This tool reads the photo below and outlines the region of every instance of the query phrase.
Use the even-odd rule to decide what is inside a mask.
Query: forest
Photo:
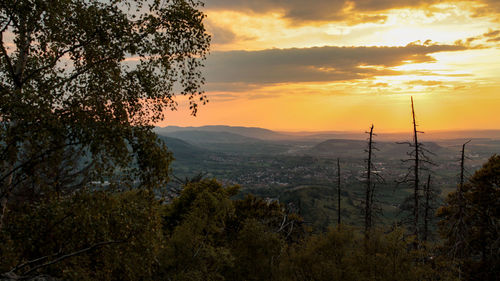
[[[440,206],[432,206],[431,199],[436,197],[427,171],[433,168],[426,147],[419,140],[420,132],[413,112],[413,140],[408,143],[407,173],[399,182],[413,192],[402,204],[409,216],[397,224],[383,225],[373,223],[378,211],[374,195],[381,179],[373,168],[373,156],[376,150],[372,125],[368,134],[363,175],[364,196],[362,225],[342,222],[341,190],[347,188],[339,175],[337,183],[338,223],[326,228],[318,228],[305,221],[296,207],[248,194],[243,195],[240,185],[224,184],[213,178],[196,177],[172,178],[173,156],[163,139],[154,132],[154,125],[168,116],[168,110],[177,108],[179,99],[185,99],[193,116],[208,99],[200,88],[205,81],[200,69],[209,53],[210,37],[205,28],[201,2],[193,0],[124,0],[102,1],[63,0],[15,0],[0,3],[0,280],[341,280],[497,280],[500,269],[500,155],[492,155],[470,178],[463,175],[465,143],[462,148],[460,184],[450,183],[451,191]],[[341,167],[338,161],[334,170],[341,174]]]

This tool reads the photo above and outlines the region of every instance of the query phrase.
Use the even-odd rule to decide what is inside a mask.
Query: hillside
[[[176,126],[158,127],[154,130],[159,134],[166,135],[172,135],[179,134],[179,132],[194,132],[192,131],[201,132],[224,133],[228,133],[232,135],[237,135],[245,137],[250,138],[265,140],[279,140],[292,139],[293,136],[281,133],[266,129],[255,127],[228,126],[220,125],[208,125],[210,126],[192,127],[180,127]]]
[[[189,143],[183,140],[171,137],[167,137],[159,135],[159,138],[164,141],[168,148],[173,154],[176,161],[198,160],[205,157],[210,153],[209,151],[196,146]]]
[[[358,159],[367,157],[365,150],[367,147],[367,142],[361,140],[339,139],[331,139],[322,142],[314,146],[305,152],[308,154],[322,157],[347,158]],[[390,160],[399,159],[406,159],[407,153],[412,149],[407,145],[409,144],[392,142],[380,142],[376,141],[374,146],[378,149],[374,151],[376,156]],[[437,158],[452,153],[449,149],[445,148],[434,142],[424,142],[423,144],[426,149],[435,154]]]

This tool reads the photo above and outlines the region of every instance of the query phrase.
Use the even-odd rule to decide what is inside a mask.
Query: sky
[[[387,132],[409,131],[411,127],[411,113],[410,96],[414,98],[417,120],[421,130],[500,129],[500,4],[500,0],[475,0],[465,1],[441,0],[206,0],[203,10],[206,15],[205,25],[212,38],[211,50],[203,71],[206,81],[203,88],[209,100],[208,104],[200,107],[196,117],[190,115],[184,100],[180,99],[177,111],[167,113],[165,121],[159,126],[177,125],[182,126],[223,125],[260,127],[282,131],[363,131],[373,123],[376,129]]]

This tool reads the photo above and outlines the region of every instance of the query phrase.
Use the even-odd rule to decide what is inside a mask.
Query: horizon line
[[[155,127],[160,128],[172,127],[187,128],[215,127],[219,126],[230,127],[248,128],[263,129],[272,131],[280,133],[365,133],[358,130],[342,130],[328,129],[318,130],[296,129],[275,129],[257,126],[239,125],[215,124],[205,124],[207,125],[191,126],[171,125],[161,126],[155,125]],[[467,128],[463,129],[433,129],[425,130],[421,133],[440,133],[463,132],[500,132],[500,128],[490,128],[482,129]],[[397,134],[410,132],[413,130],[409,129],[408,131],[394,130],[386,130],[382,129],[379,133],[388,134]]]

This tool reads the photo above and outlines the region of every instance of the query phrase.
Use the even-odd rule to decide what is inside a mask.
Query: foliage
[[[414,251],[412,245],[413,241],[405,236],[403,229],[383,230],[375,228],[367,239],[361,229],[342,225],[338,228],[313,234],[306,230],[300,217],[287,211],[284,205],[249,195],[242,199],[234,199],[239,187],[233,186],[225,187],[213,179],[187,183],[173,201],[162,205],[151,191],[139,190],[120,193],[112,193],[100,191],[80,192],[70,196],[22,205],[6,217],[8,227],[0,232],[1,238],[5,243],[0,244],[0,272],[9,271],[18,264],[45,256],[45,258],[15,272],[20,275],[37,273],[69,280],[452,280],[453,264],[443,256],[439,256],[431,245]],[[63,255],[87,248],[101,242],[110,242],[35,271],[28,272],[37,265],[56,260]]]
[[[82,191],[68,198],[51,200],[34,204],[25,204],[9,214],[6,218],[7,224],[0,234],[3,241],[9,242],[0,244],[0,272],[7,272],[23,263],[40,259],[30,265],[13,271],[17,276],[32,276],[40,272],[67,280],[140,280],[150,276],[155,268],[154,260],[159,253],[162,244],[160,206],[151,191],[140,190],[122,193],[94,192]],[[64,256],[92,246],[101,244],[86,252],[39,269],[35,270],[36,266],[47,264]]]
[[[275,279],[276,270],[287,247],[293,244],[302,242],[307,232],[300,217],[284,207],[283,205],[275,201],[270,201],[251,195],[247,195],[243,200],[234,200],[235,210],[235,216],[230,220],[228,230],[227,242],[230,247],[235,258],[234,268],[229,271],[228,280],[240,280],[243,278],[246,280],[271,280]]]
[[[458,196],[458,192],[453,192],[447,197],[445,205],[438,210],[438,215],[442,218],[439,223],[441,236],[445,239],[444,250],[454,259],[456,259],[468,279],[494,280],[500,270],[500,235],[498,226],[500,225],[500,155],[494,155],[478,170],[462,188],[463,196]],[[463,215],[459,217],[457,215],[461,206],[463,206]],[[465,231],[459,231],[459,225],[466,225]]]
[[[298,244],[289,251],[287,256],[280,265],[281,280],[431,280],[434,275],[446,280],[444,274],[437,272],[432,268],[432,264],[419,262],[420,257],[428,257],[430,253],[423,250],[418,252],[411,250],[411,240],[405,240],[403,229],[397,229],[384,233],[379,229],[374,229],[368,238],[363,235],[361,231],[344,226],[340,228],[331,228],[328,232],[314,235],[302,244]]]
[[[225,188],[214,180],[187,184],[180,195],[168,206],[164,218],[164,227],[168,242],[162,255],[161,260],[163,266],[160,273],[163,278],[168,277],[173,280],[223,280],[222,269],[232,266],[233,258],[229,250],[224,245],[224,232],[227,219],[234,214],[234,207],[230,198],[238,190],[237,186]]]
[[[137,185],[150,188],[164,185],[168,179],[168,166],[172,158],[165,146],[151,130],[154,123],[162,120],[165,109],[176,107],[175,92],[187,96],[195,115],[198,103],[205,103],[205,98],[198,88],[203,82],[199,69],[208,50],[209,38],[203,25],[204,14],[198,10],[201,4],[192,0],[123,0],[101,1],[65,0],[20,0],[0,2],[0,172],[2,212],[18,201],[38,198],[48,190],[66,191],[85,186],[94,181],[110,183],[110,187],[126,188]]]
[[[190,182],[183,189],[179,197],[167,206],[164,218],[164,230],[168,241],[161,259],[162,265],[160,276],[164,277],[168,276],[173,280],[270,280],[287,242],[291,243],[292,237],[299,238],[301,231],[300,219],[292,214],[287,214],[284,206],[274,202],[269,203],[262,199],[251,196],[241,200],[232,200],[239,188],[238,186],[224,187],[214,180],[205,180],[197,182]]]

